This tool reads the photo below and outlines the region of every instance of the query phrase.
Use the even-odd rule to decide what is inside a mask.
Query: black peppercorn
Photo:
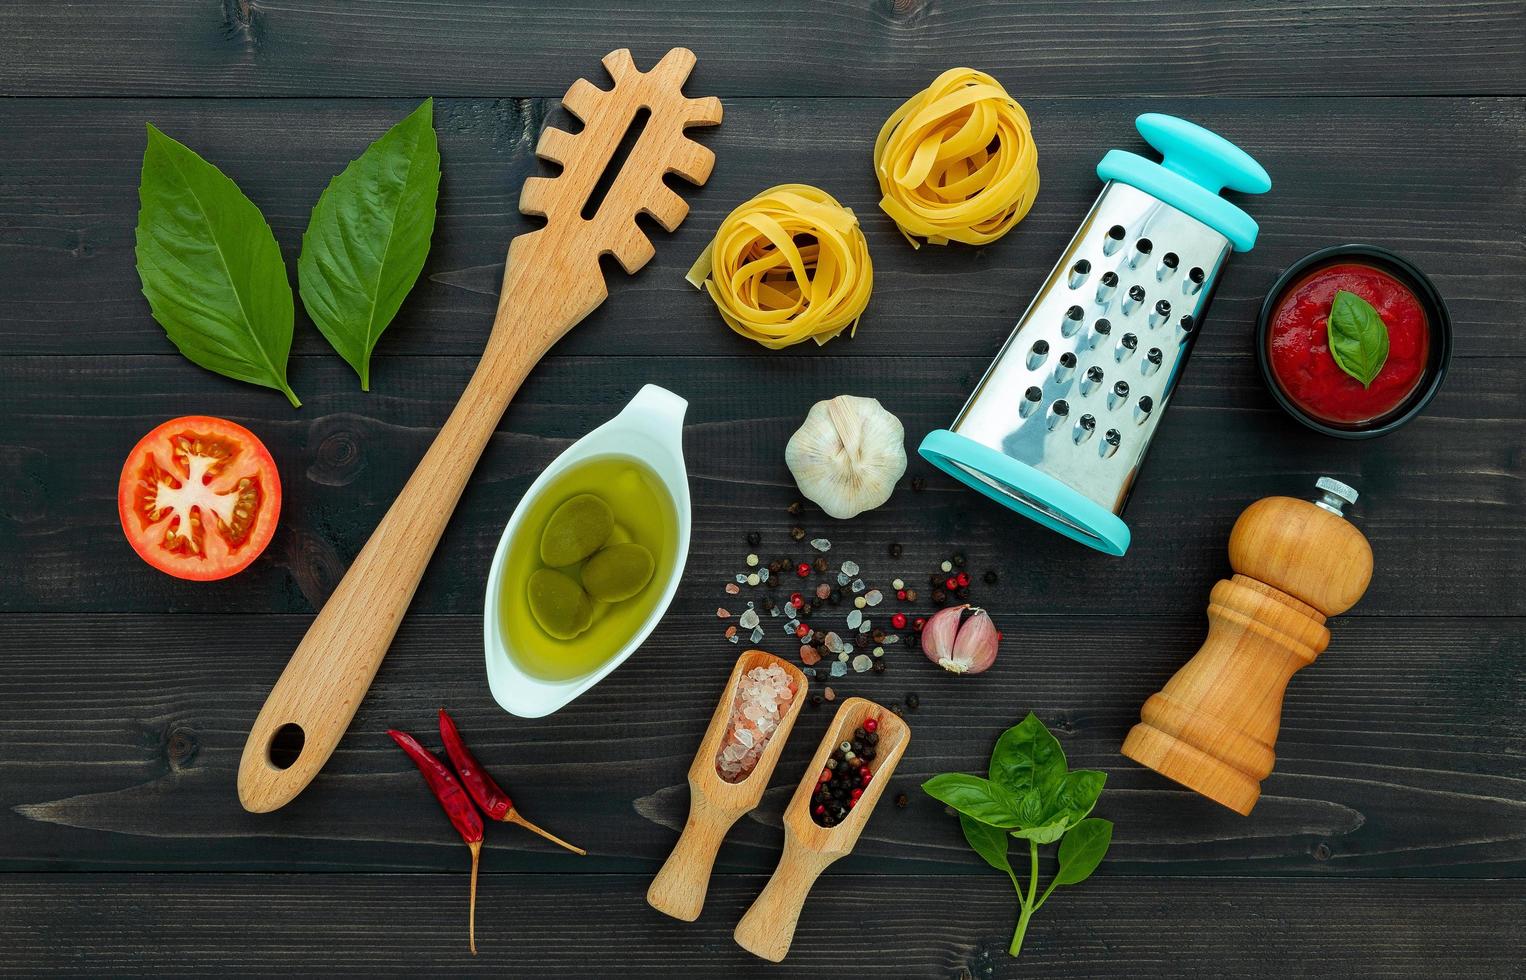
[[[790,531],[790,536],[793,540],[798,541],[803,540],[806,534],[804,529],[798,525],[792,527]]]
[[[905,793],[899,793],[895,799],[895,805],[899,808],[905,809],[909,804],[909,796]]]
[[[868,746],[877,746],[879,740],[877,732],[873,732],[871,733],[867,733],[864,740]]]
[[[957,590],[957,597],[963,601],[968,601],[970,597],[969,589],[966,587],[962,587]]]
[[[814,570],[819,574],[823,574],[827,572],[829,566],[827,560],[823,557],[817,557],[813,563]]]
[[[809,603],[805,603],[798,609],[798,616],[809,616],[813,609],[812,605]]]
[[[918,694],[911,692],[906,695],[905,702],[907,707],[912,710],[916,710],[920,703]]]
[[[898,558],[902,556],[903,552],[903,546],[897,542],[892,542],[889,546],[889,555],[893,558]]]
[[[944,577],[937,573],[933,573],[928,576],[928,581],[930,586],[936,587],[942,584]]]
[[[922,476],[918,475],[912,477],[910,484],[911,490],[919,492],[925,488],[925,480]]]
[[[863,758],[867,761],[873,761],[877,755],[877,749],[871,747],[864,749]]]
[[[882,658],[874,661],[872,668],[873,672],[878,673],[884,673],[887,668],[885,661]]]
[[[761,541],[761,534],[756,531],[748,532],[746,539],[749,546],[756,547],[760,545]]]
[[[874,629],[871,635],[874,643],[881,644],[885,641],[887,635],[883,629]]]
[[[986,584],[993,585],[997,584],[998,580],[998,574],[993,568],[992,570],[988,570],[984,573],[983,580]]]
[[[889,706],[890,711],[898,716],[903,716],[903,711],[900,702],[892,702]]]
[[[855,635],[854,640],[854,646],[857,648],[862,649],[868,646],[869,642],[869,637],[864,634],[860,633]]]
[[[783,571],[784,565],[782,561],[776,559],[769,562],[768,568],[771,574],[776,576]]]
[[[840,604],[840,592],[834,592],[829,594],[828,601],[834,606]]]
[[[962,567],[967,563],[963,553],[955,553],[951,558],[952,564],[957,567]]]
[[[865,740],[868,734],[864,728],[860,727],[854,731],[854,741],[861,742]]]
[[[935,589],[932,594],[932,601],[940,607],[946,604],[947,598],[947,594],[941,589]]]

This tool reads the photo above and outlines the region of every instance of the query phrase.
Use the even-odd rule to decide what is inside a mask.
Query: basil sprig
[[[1387,327],[1374,307],[1364,299],[1348,291],[1337,290],[1327,321],[1328,344],[1332,357],[1343,371],[1360,382],[1367,389],[1381,370],[1389,354],[1389,336]]]
[[[1022,909],[1008,952],[1018,957],[1029,921],[1058,886],[1081,883],[1097,868],[1110,846],[1113,826],[1109,821],[1088,816],[1101,793],[1106,774],[1088,770],[1069,770],[1060,744],[1032,712],[1021,723],[1002,734],[993,750],[986,778],[959,773],[939,774],[923,784],[924,791],[957,811],[966,841],[985,862],[1010,876]],[[1039,894],[1039,846],[1059,841],[1057,872],[1043,892]],[[1030,859],[1026,890],[1013,869],[1008,856],[1012,838],[1028,841]]]

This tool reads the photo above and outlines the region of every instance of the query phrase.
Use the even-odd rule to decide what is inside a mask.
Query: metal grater
[[[1196,339],[1221,268],[1231,252],[1253,247],[1258,225],[1244,212],[1218,195],[1222,188],[1257,194],[1271,189],[1268,173],[1240,148],[1200,126],[1171,116],[1147,113],[1135,121],[1140,134],[1165,157],[1159,164],[1125,151],[1111,150],[1097,166],[1106,185],[1057,264],[950,428],[930,433],[920,446],[920,454],[949,474],[1012,509],[1089,546],[1119,556],[1127,550],[1131,534],[1121,518],[1147,448]]]

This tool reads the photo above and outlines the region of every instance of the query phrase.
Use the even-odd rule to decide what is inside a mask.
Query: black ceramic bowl
[[[1347,439],[1367,439],[1390,433],[1419,414],[1435,396],[1448,369],[1452,347],[1452,324],[1447,307],[1431,280],[1409,261],[1383,247],[1361,244],[1347,244],[1320,249],[1295,262],[1278,278],[1266,296],[1258,318],[1255,339],[1258,361],[1265,384],[1281,407],[1305,426],[1327,435]],[[1324,266],[1352,262],[1369,265],[1396,278],[1413,292],[1424,310],[1430,332],[1428,360],[1417,385],[1407,398],[1384,415],[1361,423],[1339,424],[1310,415],[1289,397],[1274,374],[1269,355],[1268,333],[1271,318],[1287,290],[1313,271]]]

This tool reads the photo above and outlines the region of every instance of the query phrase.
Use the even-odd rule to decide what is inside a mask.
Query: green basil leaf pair
[[[1101,794],[1107,776],[1102,772],[1068,769],[1061,745],[1031,712],[1023,721],[1000,735],[988,764],[988,779],[963,773],[938,774],[923,784],[923,790],[958,812],[962,833],[973,850],[990,866],[1007,874],[1018,894],[1021,911],[1009,952],[1018,956],[1029,921],[1057,886],[1079,884],[1094,872],[1110,847],[1113,825],[1108,821],[1088,816]],[[1058,870],[1043,894],[1038,894],[1038,847],[1059,841]],[[1026,892],[1012,867],[1008,853],[1013,839],[1028,841],[1031,871]]]
[[[1343,371],[1363,384],[1364,388],[1369,387],[1386,362],[1390,349],[1389,333],[1386,325],[1374,307],[1364,299],[1348,291],[1337,290],[1327,320],[1327,339],[1331,355]]]
[[[225,376],[279,390],[300,407],[286,377],[294,320],[294,300],[278,244],[258,207],[218,168],[150,124],[142,169],[136,244],[137,269],[152,313],[176,347],[192,362]],[[369,390],[369,358],[378,339],[417,280],[428,252],[436,213],[440,160],[432,119],[432,100],[427,100],[333,179],[313,210],[297,266],[303,304],[321,332],[358,373],[364,390]]]

